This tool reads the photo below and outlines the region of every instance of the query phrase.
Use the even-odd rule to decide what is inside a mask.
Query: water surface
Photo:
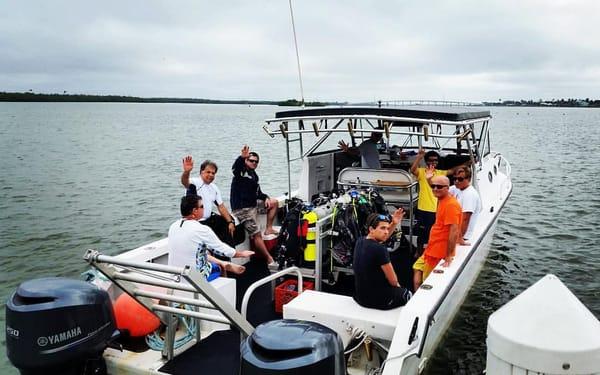
[[[182,157],[190,153],[199,161],[206,158],[214,159],[220,167],[216,180],[226,199],[229,195],[230,166],[245,142],[261,153],[261,163],[258,170],[264,191],[276,196],[288,188],[284,145],[269,138],[261,129],[264,119],[272,116],[279,107],[238,105],[75,103],[0,103],[0,290],[0,298],[3,303],[18,284],[26,279],[55,275],[76,277],[86,268],[81,256],[87,248],[95,248],[107,254],[117,254],[166,236],[168,226],[178,215],[178,199],[182,192],[179,181]],[[513,164],[514,192],[500,218],[488,260],[477,282],[430,362],[429,374],[464,374],[481,373],[485,366],[485,328],[489,314],[547,273],[555,273],[599,318],[600,314],[600,257],[597,242],[600,232],[600,196],[591,177],[600,175],[600,111],[590,109],[532,108],[492,108],[492,148],[503,153]],[[3,355],[0,373],[16,373]],[[0,323],[4,325],[4,305],[0,313]],[[4,328],[0,337],[5,346]]]

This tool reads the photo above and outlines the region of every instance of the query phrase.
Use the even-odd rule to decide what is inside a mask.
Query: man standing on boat
[[[355,277],[355,293],[354,298],[358,304],[365,307],[386,310],[405,305],[412,295],[408,289],[401,286],[390,259],[388,249],[382,244],[388,239],[404,215],[404,211],[400,208],[394,212],[391,218],[387,215],[373,213],[368,216],[366,220],[368,231],[367,236],[358,239],[354,250],[353,269]]]
[[[482,204],[477,190],[470,184],[471,176],[472,176],[470,168],[465,166],[462,166],[455,169],[454,178],[454,185],[450,187],[449,192],[457,199],[461,206],[462,210],[462,222],[460,230],[459,244],[463,245],[467,245],[473,234],[473,232]]]
[[[183,160],[183,171],[181,177],[181,183],[187,190],[191,183],[196,186],[198,193],[206,206],[200,219],[201,223],[210,227],[220,239],[231,247],[235,246],[233,239],[233,235],[235,230],[235,224],[233,219],[224,204],[220,190],[214,181],[218,168],[216,163],[207,159],[200,165],[200,177],[189,177],[194,165],[192,156],[188,155]],[[216,205],[220,215],[212,212],[213,203]]]
[[[382,138],[382,132],[372,132],[369,139],[365,140],[357,147],[351,147],[342,140],[338,141],[338,147],[347,153],[354,155],[361,155],[361,165],[363,168],[380,169],[381,167],[377,145]]]
[[[261,191],[259,183],[259,178],[255,170],[259,162],[259,155],[255,152],[251,152],[248,145],[244,145],[239,156],[235,161],[232,167],[233,177],[231,185],[230,198],[230,202],[233,213],[242,224],[250,236],[256,250],[262,254],[270,265],[274,261],[264,243],[257,220],[258,214],[258,204],[264,205],[267,210],[267,220],[264,234],[277,234],[273,227],[273,222],[277,213],[278,205],[278,201],[269,197]]]
[[[437,200],[430,186],[430,182],[434,176],[447,176],[448,170],[441,170],[437,169],[440,155],[434,150],[426,152],[421,148],[410,169],[411,173],[418,179],[419,187],[418,205],[415,215],[419,226],[418,241],[419,253],[422,252],[424,245],[428,243],[431,228],[436,219]],[[423,158],[425,159],[426,167],[418,167]]]
[[[455,253],[456,246],[460,238],[460,229],[462,217],[462,212],[459,202],[449,192],[449,179],[445,176],[433,176],[431,180],[430,188],[437,199],[438,203],[435,222],[431,229],[429,238],[429,242],[422,256],[413,264],[414,276],[414,291],[418,289],[424,279],[428,277],[431,272],[441,260],[444,260],[442,267],[448,267],[451,263]]]
[[[196,268],[205,278],[210,275],[213,263],[217,264],[222,270],[238,274],[244,272],[245,267],[215,258],[208,253],[208,250],[224,257],[248,257],[254,254],[253,250],[238,251],[219,240],[212,230],[207,226],[200,224],[198,220],[203,217],[204,205],[201,197],[196,194],[195,185],[191,185],[187,195],[181,199],[180,208],[182,218],[176,221],[169,227],[168,240],[169,251],[168,264],[174,266],[183,267],[187,265]]]

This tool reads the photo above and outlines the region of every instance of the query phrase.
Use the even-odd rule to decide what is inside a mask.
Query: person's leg
[[[412,294],[409,289],[402,287],[393,287],[392,290],[392,296],[385,309],[391,309],[406,305],[406,304],[412,296]]]
[[[425,266],[424,256],[420,256],[416,261],[413,266],[413,291],[416,292],[421,285],[423,281],[423,270]]]
[[[207,255],[209,262],[213,263],[218,265],[222,271],[223,272],[225,273],[224,275],[226,277],[226,272],[231,272],[235,274],[240,274],[244,272],[245,271],[245,267],[244,266],[235,264],[228,261],[226,261],[216,258],[215,257],[211,255]]]
[[[255,249],[266,259],[268,265],[274,262],[274,260],[268,251],[264,242],[261,235],[260,230],[259,232],[252,235],[251,234],[251,239],[253,243]]]
[[[213,213],[210,217],[200,222],[202,224],[207,226],[211,228],[215,234],[221,241],[234,248],[235,246],[233,239],[229,232],[228,228],[228,224],[226,220],[221,216]],[[222,260],[229,261],[231,258],[214,254],[215,257]]]
[[[255,250],[264,257],[268,264],[272,263],[274,261],[269,253],[263,240],[260,229],[256,220],[257,212],[257,207],[251,208],[245,208],[239,211],[238,220],[242,220],[244,227],[249,234],[250,238]]]
[[[278,233],[273,227],[274,218],[276,217],[278,210],[276,199],[270,199],[271,203],[272,203],[270,207],[267,211],[267,215],[266,226],[264,233],[267,235],[272,234],[278,234]]]

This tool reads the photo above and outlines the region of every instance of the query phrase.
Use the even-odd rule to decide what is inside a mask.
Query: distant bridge
[[[408,99],[401,100],[381,100],[381,101],[366,103],[371,105],[390,106],[410,106],[414,105],[433,106],[482,106],[482,103],[466,102],[459,101],[437,100],[430,100]]]

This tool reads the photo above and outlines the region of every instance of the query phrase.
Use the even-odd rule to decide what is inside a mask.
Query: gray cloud
[[[308,100],[363,100],[409,98],[466,100],[489,100],[516,98],[599,97],[600,71],[600,48],[596,40],[599,30],[600,3],[590,0],[560,1],[436,1],[424,2],[390,1],[381,2],[304,0],[293,2],[304,78],[305,95]],[[138,1],[90,3],[64,0],[60,1],[3,1],[0,8],[0,90],[11,91],[67,92],[152,96],[269,99],[299,97],[296,64],[287,1],[231,1],[215,4],[211,2],[181,1],[174,2]]]

